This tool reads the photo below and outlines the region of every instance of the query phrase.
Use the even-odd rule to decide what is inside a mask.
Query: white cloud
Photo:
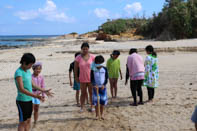
[[[20,11],[16,13],[16,17],[17,16],[22,20],[29,20],[37,18],[39,14],[37,13],[39,12],[33,11],[27,11],[23,12],[25,11]]]
[[[47,0],[46,2],[46,6],[45,4],[44,8],[40,8],[37,10],[41,13],[45,14],[49,14],[55,12],[56,12],[57,8],[55,4],[52,0]]]
[[[81,2],[81,5],[86,6],[98,5],[102,5],[103,3],[104,2],[93,0],[89,0]]]
[[[141,11],[142,10],[142,6],[140,2],[136,2],[132,4],[127,4],[124,9],[127,13],[129,15],[131,15],[133,13],[137,13]]]
[[[14,8],[12,7],[14,6],[8,5],[6,6],[5,7],[5,8],[10,9]]]
[[[17,16],[22,20],[28,20],[35,19],[39,17],[40,18],[42,18],[48,21],[55,21],[68,23],[73,22],[76,20],[72,17],[67,16],[65,13],[58,10],[56,4],[51,0],[46,0],[46,3],[44,7],[42,8],[36,9],[38,10],[26,11],[21,11],[16,13],[16,17]]]
[[[95,15],[99,18],[109,18],[109,11],[107,9],[101,8],[96,8],[94,11]]]

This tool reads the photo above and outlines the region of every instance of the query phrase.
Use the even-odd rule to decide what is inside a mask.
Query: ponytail
[[[151,45],[147,45],[149,46],[146,46],[145,50],[148,52],[153,56],[157,57],[157,54],[154,50],[153,46]]]
[[[157,54],[154,50],[151,54],[156,57],[157,57]]]

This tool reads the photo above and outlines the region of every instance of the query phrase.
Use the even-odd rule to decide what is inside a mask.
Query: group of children
[[[21,66],[16,70],[14,78],[17,89],[17,93],[16,104],[18,109],[19,115],[19,122],[18,131],[29,130],[31,125],[31,115],[34,110],[34,125],[37,122],[40,102],[45,100],[45,95],[49,96],[53,96],[53,93],[50,92],[51,89],[47,90],[45,89],[44,78],[40,73],[42,69],[42,63],[38,62],[35,63],[36,60],[33,54],[29,53],[25,53],[22,57],[20,62]],[[145,49],[148,56],[146,58],[144,63],[141,56],[137,53],[137,49],[133,48],[130,50],[126,66],[126,77],[125,86],[127,83],[130,76],[130,85],[131,91],[134,101],[131,105],[136,106],[139,104],[143,104],[143,93],[141,89],[142,85],[146,86],[148,91],[148,97],[149,101],[152,101],[154,97],[154,89],[158,87],[158,62],[157,55],[152,45],[148,45]],[[110,57],[107,61],[106,68],[104,62],[104,57],[101,55],[96,56],[95,59],[93,56],[91,62],[94,58],[94,60],[91,64],[90,78],[92,89],[92,95],[89,99],[90,99],[91,105],[95,106],[96,112],[96,117],[100,119],[104,119],[103,115],[104,107],[108,101],[106,86],[109,78],[110,84],[110,88],[112,99],[117,98],[117,86],[119,75],[122,81],[122,75],[120,65],[120,61],[118,58],[120,54],[119,50],[114,50]],[[75,79],[73,84],[72,79],[72,71],[75,72],[75,61],[70,64],[69,73],[70,85],[76,92],[76,97],[77,105],[80,106],[80,101],[79,96],[81,83]],[[195,124],[197,130],[197,106],[192,116],[192,120]],[[82,72],[79,68],[73,77],[79,77],[81,72]],[[75,58],[82,54],[79,52],[75,54]],[[32,75],[30,71],[31,67],[34,70]],[[137,96],[141,97],[138,103],[137,101]],[[86,99],[88,103],[88,97],[86,92]]]
[[[149,101],[152,101],[154,97],[154,88],[158,88],[158,62],[157,55],[154,51],[154,48],[150,45],[146,47],[146,51],[148,55],[144,63],[142,57],[138,54],[137,53],[137,49],[131,49],[129,53],[129,56],[127,61],[127,65],[126,69],[127,69],[125,86],[126,85],[129,77],[130,77],[130,85],[132,94],[135,102],[130,105],[136,106],[139,104],[143,104],[143,95],[141,87],[143,85],[147,86]],[[107,103],[108,100],[107,93],[106,85],[109,79],[110,84],[110,88],[112,99],[116,99],[117,97],[117,92],[118,88],[117,85],[119,77],[122,81],[122,76],[119,57],[120,53],[118,50],[114,50],[110,56],[111,57],[107,60],[106,67],[105,66],[104,61],[105,61],[102,55],[96,56],[94,60],[95,61],[91,63],[91,72],[90,74],[91,78],[92,92],[93,90],[92,95],[93,96],[88,99],[92,99],[92,103],[95,107],[96,111],[96,117],[98,117],[100,113],[102,119],[104,119],[103,117],[103,113],[104,107]],[[70,64],[69,73],[70,84],[73,89],[76,90],[76,97],[77,105],[79,105],[79,98],[80,82],[76,82],[75,78],[74,81],[74,85],[72,84],[72,80],[71,75],[74,70],[73,65],[74,67],[74,62]],[[136,90],[140,99],[139,103],[137,103],[137,99]],[[81,74],[79,72],[83,72],[84,70],[77,69],[79,70],[77,75]],[[75,57],[81,54],[79,52],[75,54]],[[129,62],[129,61],[131,57],[132,62]],[[89,50],[89,45],[88,48]]]

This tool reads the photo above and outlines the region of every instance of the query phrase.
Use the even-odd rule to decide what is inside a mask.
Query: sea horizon
[[[40,39],[45,39],[59,36],[61,35],[0,35],[0,46],[14,46],[27,45],[31,45],[35,43],[40,42]]]

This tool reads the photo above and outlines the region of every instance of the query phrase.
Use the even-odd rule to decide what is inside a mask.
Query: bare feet
[[[77,103],[77,107],[80,107],[81,106],[80,103]]]
[[[105,120],[103,116],[100,117],[102,118],[100,119]]]
[[[96,120],[99,120],[99,118],[100,117],[96,116]]]
[[[148,102],[153,102],[153,99],[149,99]]]
[[[36,127],[37,122],[34,122],[33,127],[33,128],[37,128]]]
[[[84,111],[85,110],[81,108],[79,112],[79,113],[83,113]]]

